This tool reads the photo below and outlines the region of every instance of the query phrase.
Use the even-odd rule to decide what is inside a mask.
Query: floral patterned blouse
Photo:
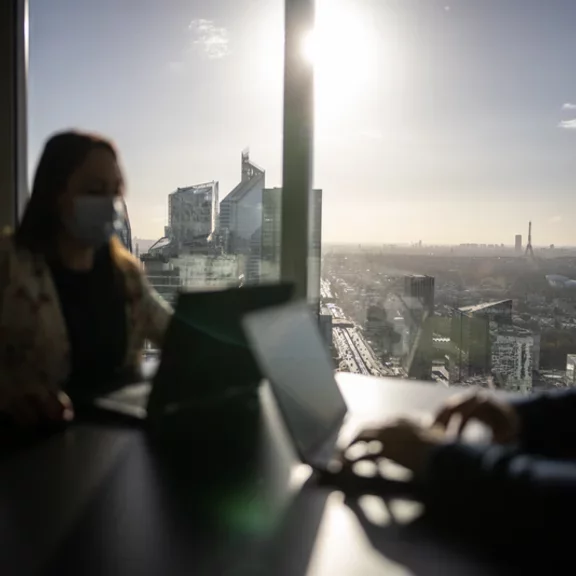
[[[49,267],[43,258],[16,246],[11,235],[0,238],[0,410],[9,402],[13,395],[39,388],[57,390],[66,381],[71,369],[69,339],[58,296]],[[126,285],[127,351],[124,365],[128,369],[138,367],[145,340],[149,340],[160,347],[172,312],[170,307],[149,284],[138,264],[134,262],[129,264],[123,274]]]

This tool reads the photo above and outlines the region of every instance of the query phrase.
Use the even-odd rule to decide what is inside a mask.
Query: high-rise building
[[[402,360],[403,366],[409,377],[427,380],[431,379],[433,348],[433,326],[435,282],[434,277],[419,275],[410,275],[404,277],[404,294],[403,301],[406,307],[405,316],[408,331],[409,351]]]
[[[513,302],[510,298],[506,300],[503,300],[483,303],[476,305],[468,306],[460,308],[460,311],[471,316],[485,318],[490,322],[495,322],[499,324],[512,324],[512,314]]]
[[[403,357],[407,351],[403,349],[405,334],[403,318],[399,317],[388,317],[388,311],[395,312],[383,305],[375,304],[369,304],[366,310],[366,318],[364,326],[364,336],[376,354],[381,357],[387,357],[394,356]]]
[[[225,251],[231,254],[249,254],[254,240],[254,235],[262,224],[262,195],[265,184],[265,171],[250,161],[249,150],[244,150],[241,157],[241,182],[220,202],[219,226],[220,234],[223,239]]]
[[[532,357],[532,369],[537,372],[541,371],[540,370],[540,366],[541,344],[541,334],[535,331],[532,335],[533,340]]]
[[[483,316],[476,316],[472,313],[461,310],[455,311],[451,319],[451,349],[449,354],[450,366],[450,382],[455,383],[464,381],[473,376],[489,375],[491,369],[489,320]]]
[[[472,376],[489,375],[492,366],[491,361],[490,323],[512,325],[512,300],[502,300],[463,307],[456,311],[452,317],[451,328],[451,336],[452,348],[450,360],[450,378],[452,382],[459,382],[467,379]]]
[[[280,277],[281,228],[282,188],[264,188],[262,199],[261,255],[261,261],[260,266],[262,281],[277,281]],[[314,302],[319,302],[320,292],[321,248],[322,218],[322,189],[313,189],[310,198],[309,221],[309,246],[308,269],[308,293]]]
[[[499,325],[491,323],[491,355],[492,373],[498,385],[506,390],[527,393],[532,392],[533,370],[533,353],[534,339],[530,331],[511,325]]]
[[[308,254],[308,287],[307,291],[309,299],[313,306],[320,312],[321,259],[322,241],[322,205],[323,193],[321,189],[312,189],[309,199]]]
[[[159,295],[170,304],[174,306],[178,294],[182,289],[182,282],[178,268],[174,267],[170,262],[168,258],[165,258],[159,255],[144,254],[139,258],[142,260],[144,271],[149,282]]]
[[[261,278],[261,226],[251,236],[248,253],[245,257],[244,255],[245,265],[245,280],[250,284],[260,283]]]
[[[422,275],[409,275],[404,277],[404,295],[410,298],[414,298],[421,302],[425,310],[432,316],[434,309],[435,281],[434,277]]]
[[[179,272],[182,288],[187,291],[207,290],[237,287],[239,283],[241,261],[240,257],[234,255],[212,254],[200,254],[187,254],[171,259],[171,263]]]
[[[522,235],[516,235],[515,238],[515,251],[518,252],[522,252]]]
[[[323,308],[318,318],[319,326],[320,333],[321,333],[327,348],[332,355],[333,351],[333,316],[327,308]]]
[[[218,182],[210,182],[178,189],[168,196],[169,223],[166,232],[177,252],[185,245],[208,239],[216,230],[218,214]]]
[[[261,256],[262,264],[262,275],[263,279],[272,280],[278,280],[280,275],[281,216],[282,188],[270,188],[263,191],[261,236],[262,240]]]

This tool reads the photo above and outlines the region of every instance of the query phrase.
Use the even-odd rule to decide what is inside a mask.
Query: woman
[[[96,391],[101,384],[137,369],[145,338],[160,346],[171,314],[170,306],[164,303],[147,282],[139,264],[123,246],[115,233],[122,219],[124,183],[115,149],[111,143],[97,136],[75,132],[65,132],[53,136],[46,144],[36,172],[31,197],[22,220],[14,235],[0,239],[0,411],[11,415],[21,422],[32,423],[45,419],[71,419],[72,407],[63,390]]]

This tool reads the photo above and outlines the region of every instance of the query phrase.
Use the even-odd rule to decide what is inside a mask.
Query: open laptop
[[[345,401],[336,382],[330,356],[320,334],[317,324],[306,303],[294,303],[248,314],[242,322],[248,340],[262,372],[268,380],[300,460],[312,468],[320,484],[339,489],[350,495],[373,494],[379,495],[419,497],[422,488],[414,479],[388,477],[380,474],[359,475],[352,466],[342,466],[342,455],[352,442],[362,423],[349,412]]]
[[[167,329],[160,361],[151,382],[140,383],[123,387],[89,400],[91,407],[124,415],[134,419],[158,418],[184,407],[198,409],[211,406],[235,397],[256,391],[262,375],[250,350],[241,326],[241,319],[245,314],[259,309],[284,303],[291,299],[293,292],[293,284],[282,283],[203,292],[179,294],[173,317]]]
[[[306,303],[292,303],[248,314],[241,323],[262,371],[268,380],[300,459],[318,473],[320,483],[334,486],[349,494],[384,494],[414,497],[418,498],[425,488],[418,481],[404,474],[398,475],[394,465],[388,471],[361,477],[350,466],[342,466],[342,452],[348,448],[363,422],[349,413],[344,399],[336,382],[330,356],[320,334],[317,323]],[[473,421],[464,435],[464,441],[489,442],[489,429]]]
[[[360,424],[348,411],[346,403],[335,380],[331,359],[307,304],[295,303],[248,314],[242,323],[263,374],[267,377],[299,456],[303,462],[320,472],[334,472],[337,468],[338,457],[354,438]]]

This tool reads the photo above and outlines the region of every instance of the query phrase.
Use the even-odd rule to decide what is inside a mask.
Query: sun
[[[374,59],[376,36],[369,20],[367,11],[361,11],[357,3],[347,0],[319,0],[317,5],[316,24],[315,29],[302,37],[301,49],[303,58],[315,66],[316,109],[318,113],[334,113],[336,107],[358,105],[357,96],[367,89],[376,71]]]

